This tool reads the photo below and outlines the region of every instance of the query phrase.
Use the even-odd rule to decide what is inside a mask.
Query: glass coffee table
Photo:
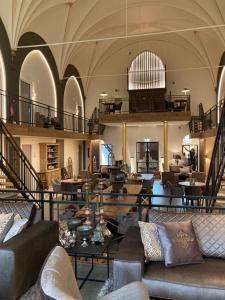
[[[79,289],[81,289],[85,283],[87,281],[104,282],[104,280],[101,280],[89,278],[94,268],[94,259],[97,258],[106,258],[107,264],[107,278],[109,278],[109,246],[112,239],[111,238],[107,238],[106,240],[105,238],[104,244],[92,244],[90,243],[87,247],[83,247],[81,246],[81,242],[76,242],[75,246],[70,248],[66,248],[65,250],[67,251],[68,255],[74,258],[74,267],[75,275],[77,280],[81,280],[81,282],[79,286]],[[77,263],[77,259],[78,257],[91,258],[91,267],[86,276],[84,277],[79,277],[78,274]],[[103,256],[104,253],[106,253],[106,256]]]

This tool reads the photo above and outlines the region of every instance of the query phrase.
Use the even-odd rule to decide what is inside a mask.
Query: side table
[[[79,289],[81,289],[85,283],[87,281],[104,282],[104,280],[100,280],[94,279],[89,278],[94,268],[94,258],[103,258],[103,253],[106,252],[107,266],[107,278],[109,278],[109,247],[111,240],[111,238],[106,238],[105,241],[103,245],[99,243],[100,244],[89,244],[88,247],[82,247],[80,242],[76,242],[75,246],[71,248],[67,248],[65,249],[67,252],[69,256],[74,257],[74,265],[75,275],[77,280],[82,280],[81,284],[79,285]],[[77,263],[77,259],[78,257],[91,258],[91,267],[87,274],[84,278],[82,277],[78,277]]]

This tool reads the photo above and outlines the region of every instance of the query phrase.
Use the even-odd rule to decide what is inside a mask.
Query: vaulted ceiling
[[[59,44],[50,46],[57,64],[60,76],[62,77],[66,67],[70,63],[75,64],[83,76],[95,73],[100,65],[111,56],[124,49],[131,52],[134,46],[136,50],[145,46],[147,42],[157,45],[161,49],[173,44],[182,53],[182,48],[192,53],[198,62],[197,66],[210,67],[212,81],[216,80],[217,68],[212,67],[218,65],[225,46],[225,0],[220,0],[2,0],[0,4],[0,14],[6,28],[12,48],[16,49],[21,36],[28,31],[32,31],[38,34],[49,44],[55,43]],[[222,25],[215,28],[202,28],[215,25]],[[64,42],[74,42],[66,44],[60,44]],[[182,68],[182,66],[173,65]]]

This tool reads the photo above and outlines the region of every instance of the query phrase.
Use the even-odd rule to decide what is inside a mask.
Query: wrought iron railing
[[[70,131],[78,133],[98,133],[99,129],[97,126],[93,127],[92,125],[94,121],[91,119],[84,118],[73,113],[62,110],[57,109],[54,107],[41,102],[20,96],[15,96],[8,93],[6,91],[0,90],[0,115],[4,122],[9,122],[18,124],[31,126],[38,127],[50,128],[58,130],[63,130]]]
[[[14,138],[7,129],[5,125],[0,118],[0,168],[2,171],[9,179],[18,190],[23,191],[21,192],[26,198],[30,198],[34,199],[36,194],[30,192],[31,190],[35,191],[39,191],[43,189],[42,183],[39,177],[31,164],[22,150],[18,145]]]
[[[224,100],[222,100],[219,102],[211,108],[206,112],[205,113],[198,116],[192,116],[191,120],[189,124],[190,132],[193,133],[198,133],[203,132],[210,129],[218,127],[220,115],[222,110]]]
[[[166,98],[160,99],[160,100],[164,102],[164,106],[163,104],[164,109],[159,108],[159,106],[156,107],[154,104],[155,102],[157,103],[158,98],[154,96],[149,97],[149,99],[145,99],[144,98],[141,112],[181,112],[190,111],[190,95],[174,95],[170,94],[165,97]],[[108,98],[106,99],[99,99],[99,113],[102,114],[110,114],[127,113],[131,112],[129,99],[125,98]]]
[[[216,196],[219,190],[221,183],[222,178],[224,174],[225,162],[225,101],[223,101],[223,105],[219,112],[218,110],[217,117],[219,113],[220,114],[220,118],[219,120],[217,132],[215,140],[210,163],[209,170],[206,183],[206,194],[209,195]]]

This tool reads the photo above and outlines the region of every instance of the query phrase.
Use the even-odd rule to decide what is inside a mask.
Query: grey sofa
[[[145,258],[143,245],[141,239],[140,231],[139,227],[130,227],[120,245],[118,253],[113,264],[113,270],[114,288],[115,290],[128,283],[135,281],[142,281],[148,289],[150,296],[158,299],[194,300],[194,299],[203,300],[225,300],[225,259],[219,257],[225,257],[225,236],[224,232],[225,228],[225,215],[209,215],[213,216],[190,213],[159,213],[150,211],[148,219],[152,222],[164,222],[188,220],[191,219],[195,229],[200,236],[201,242],[200,248],[202,247],[206,252],[213,249],[212,257],[204,257],[204,264],[192,264],[166,268],[164,262],[155,262],[145,263]]]
[[[0,300],[13,300],[17,299],[22,295],[36,282],[39,272],[44,261],[49,252],[58,242],[58,222],[41,221],[41,212],[33,203],[21,202],[4,201],[0,203],[0,213],[6,213],[13,212],[14,214],[18,214],[23,218],[25,217],[29,219],[28,223],[29,227],[25,229],[20,233],[7,241],[7,242],[0,244]]]

